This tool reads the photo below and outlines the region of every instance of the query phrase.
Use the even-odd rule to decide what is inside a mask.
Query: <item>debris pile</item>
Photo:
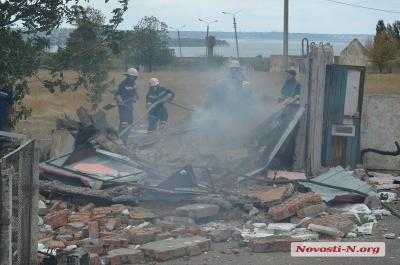
[[[302,172],[274,171],[264,172],[272,167],[275,157],[304,112],[299,106],[289,104],[281,112],[274,114],[239,141],[232,141],[223,134],[214,139],[204,131],[193,128],[176,128],[148,135],[132,134],[128,140],[131,144],[124,155],[98,140],[104,130],[96,128],[95,138],[91,138],[89,146],[82,145],[71,152],[42,163],[40,167],[41,173],[40,192],[44,196],[39,204],[40,252],[57,257],[59,264],[72,257],[84,260],[90,260],[90,264],[133,264],[149,261],[164,261],[185,256],[193,256],[212,250],[214,244],[235,243],[238,247],[232,253],[240,253],[239,248],[244,247],[243,251],[264,252],[276,252],[289,251],[291,242],[338,240],[367,236],[374,233],[374,225],[386,215],[395,214],[398,185],[396,178],[376,173],[371,177],[362,169],[350,171],[337,166],[314,178],[308,180]],[[215,145],[202,145],[201,139],[208,136]],[[92,116],[86,119],[85,111],[81,110],[80,119],[94,121]],[[394,237],[388,233],[387,238]]]

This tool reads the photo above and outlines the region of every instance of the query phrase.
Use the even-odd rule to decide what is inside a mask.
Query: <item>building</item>
[[[339,59],[339,64],[347,65],[362,66],[367,66],[369,62],[368,51],[358,39],[353,39],[349,44],[341,53]]]

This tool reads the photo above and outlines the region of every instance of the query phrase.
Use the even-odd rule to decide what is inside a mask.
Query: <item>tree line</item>
[[[389,23],[385,24],[384,20],[379,20],[376,27],[376,33],[373,39],[367,43],[367,48],[369,52],[369,56],[371,61],[378,69],[380,73],[388,72],[386,73],[391,73],[394,66],[399,64],[400,54],[400,21],[396,21],[393,23]]]
[[[23,103],[24,96],[29,93],[29,80],[34,77],[38,78],[50,92],[73,90],[82,88],[86,90],[91,103],[95,109],[104,91],[114,85],[114,81],[108,77],[114,61],[119,58],[124,61],[125,67],[141,65],[151,71],[155,65],[167,63],[172,55],[168,48],[167,25],[154,17],[144,17],[132,30],[126,31],[116,30],[123,20],[123,16],[128,8],[128,0],[115,0],[117,7],[111,10],[111,17],[108,21],[99,10],[89,7],[90,0],[38,0],[34,1],[20,0],[0,1],[0,90],[12,95],[12,101],[10,105],[9,127],[15,125],[17,121],[28,116],[31,112]],[[65,22],[74,26],[73,32],[69,35],[65,46],[49,56],[45,49],[49,47],[48,35]],[[66,70],[74,72],[76,77],[74,80],[67,80],[64,75]],[[49,78],[38,75],[41,70],[47,70],[50,74]],[[108,4],[114,0],[103,0]]]

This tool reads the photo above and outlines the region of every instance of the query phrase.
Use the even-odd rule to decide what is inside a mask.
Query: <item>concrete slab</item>
[[[164,261],[184,256],[193,256],[198,255],[209,250],[212,242],[208,239],[203,237],[196,236],[194,237],[180,238],[176,239],[172,238],[148,243],[140,247],[146,257],[153,260],[160,261]]]

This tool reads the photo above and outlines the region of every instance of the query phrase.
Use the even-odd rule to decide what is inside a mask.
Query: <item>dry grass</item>
[[[56,93],[52,94],[48,92],[36,78],[33,78],[29,85],[32,92],[25,98],[25,102],[32,110],[32,115],[26,120],[20,122],[17,126],[17,131],[28,135],[32,137],[42,139],[49,138],[54,127],[56,119],[64,115],[75,116],[75,111],[81,106],[87,106],[85,90],[81,90],[73,92]],[[172,89],[176,94],[176,102],[190,107],[194,107],[202,102],[203,96],[219,82],[223,76],[223,73],[218,71],[209,72],[177,71],[161,71],[152,73],[142,73],[138,81],[138,91],[140,100],[136,107],[136,116],[143,116],[144,110],[144,99],[147,92],[147,81],[152,77],[157,77],[161,82],[165,86]],[[250,72],[246,74],[251,84],[251,88],[262,97],[275,97],[279,95],[279,87],[281,86],[282,76],[278,74],[259,72]],[[172,125],[177,123],[187,116],[188,112],[173,106],[169,105],[170,121]],[[107,117],[109,121],[113,126],[117,126],[118,120],[117,109],[115,108],[107,112]],[[112,91],[107,91],[104,95],[100,107],[110,103],[114,104]],[[117,85],[124,77],[120,73],[114,72],[110,77],[115,79]],[[70,73],[65,73],[66,77],[72,80],[75,76]],[[44,72],[39,75],[41,79],[45,79],[48,74]]]
[[[387,95],[394,94],[396,95],[400,94],[400,74],[368,74],[366,79],[365,92],[367,94],[389,94]]]
[[[30,82],[31,93],[25,98],[25,102],[32,110],[32,115],[26,120],[20,122],[17,127],[17,131],[31,136],[35,138],[49,138],[54,127],[56,119],[66,114],[73,117],[77,108],[87,105],[86,98],[86,94],[84,90],[80,90],[73,92],[58,93],[50,94],[35,77]],[[140,100],[136,107],[136,116],[142,116],[144,112],[144,99],[147,92],[147,81],[152,77],[158,77],[163,85],[172,89],[176,94],[176,102],[190,107],[194,107],[201,103],[203,96],[219,82],[223,76],[223,73],[219,71],[205,72],[183,71],[162,71],[151,73],[142,73],[138,82],[138,91],[140,96]],[[275,73],[253,72],[246,73],[251,84],[251,88],[263,98],[276,97],[279,95],[279,89],[282,84],[282,75]],[[369,74],[367,77],[365,94],[400,94],[400,74]],[[187,116],[187,112],[173,106],[168,106],[170,114],[171,125],[177,123]],[[118,121],[117,109],[115,108],[107,112],[109,122],[113,125],[117,127]],[[104,95],[101,106],[111,103],[114,103],[112,91],[107,91]],[[124,77],[120,73],[114,72],[110,77],[115,79],[117,85]],[[67,72],[65,74],[68,79],[72,80],[74,75]],[[42,72],[39,77],[45,78],[48,73]]]

